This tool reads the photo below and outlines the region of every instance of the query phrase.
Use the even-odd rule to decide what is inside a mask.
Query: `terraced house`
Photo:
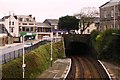
[[[59,30],[58,25],[59,19],[47,19],[42,23],[44,23],[50,26],[51,28],[52,33],[53,37],[55,40],[56,41],[57,41],[61,40],[62,34],[67,34],[67,31],[65,31]]]
[[[44,35],[45,36],[51,36],[51,26],[48,25],[48,24],[40,22],[37,22],[37,31],[38,39],[42,39]]]
[[[36,33],[36,24],[35,17],[32,17],[32,15],[16,15],[12,14],[14,15],[4,16],[1,20],[1,21],[3,25],[7,30],[13,37],[21,37],[19,36],[28,34],[28,36],[26,36],[26,40],[27,38],[31,38],[35,39]]]
[[[99,30],[102,31],[106,30],[107,29],[120,29],[120,0],[109,0],[111,1],[107,2],[101,6],[100,7],[100,25]]]

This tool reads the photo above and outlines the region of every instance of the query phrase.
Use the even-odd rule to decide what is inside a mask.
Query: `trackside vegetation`
[[[100,59],[104,60],[109,61],[116,64],[120,64],[120,30],[115,30],[109,29],[111,30],[107,30],[103,32],[93,31],[91,34],[91,39],[92,45],[97,52],[96,56],[97,56],[98,59]]]
[[[34,79],[39,75],[50,66],[50,43],[40,46],[32,51],[28,53],[25,54],[25,65],[26,63],[25,72],[25,78],[29,80],[34,78]],[[2,71],[3,69],[2,74],[3,80],[5,79],[6,80],[6,78],[22,78],[22,56],[14,60],[2,65]],[[58,58],[64,58],[64,51],[62,42],[57,42],[59,43],[53,43],[53,61],[54,61]]]

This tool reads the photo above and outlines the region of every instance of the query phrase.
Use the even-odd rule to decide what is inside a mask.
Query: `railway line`
[[[86,80],[86,79],[90,80],[88,79],[93,80],[109,80],[109,78],[105,71],[101,65],[98,61],[90,57],[84,56],[79,57],[75,56],[73,57],[71,57],[72,63],[71,69],[66,80]]]

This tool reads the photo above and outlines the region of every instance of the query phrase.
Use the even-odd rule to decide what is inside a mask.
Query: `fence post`
[[[3,55],[4,57],[4,63],[6,63],[5,54]]]
[[[15,58],[15,50],[14,52],[14,60]]]
[[[11,61],[11,53],[9,53],[9,61]]]

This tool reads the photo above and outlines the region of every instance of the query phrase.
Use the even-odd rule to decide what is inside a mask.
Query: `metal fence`
[[[8,62],[19,57],[23,55],[23,49],[20,49],[15,51],[14,51],[4,54],[1,56],[0,57],[2,57],[2,62],[0,62],[0,64],[3,64]],[[43,45],[49,42],[47,41],[42,41],[40,42],[39,42],[29,47],[25,48],[24,49],[25,49],[25,53],[27,53],[34,49],[40,47],[38,46]]]

